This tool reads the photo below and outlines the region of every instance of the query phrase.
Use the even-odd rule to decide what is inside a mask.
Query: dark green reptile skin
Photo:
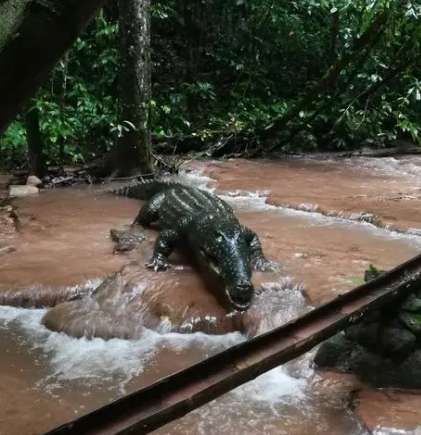
[[[148,265],[156,270],[168,268],[168,257],[175,248],[188,246],[193,249],[201,267],[206,269],[209,273],[216,274],[223,283],[229,301],[234,308],[242,311],[250,307],[254,294],[254,289],[251,280],[252,270],[274,270],[274,265],[264,256],[258,236],[251,230],[240,223],[232,208],[219,197],[204,190],[178,183],[154,180],[124,187],[112,192],[119,195],[146,200],[133,223],[148,227],[152,222],[159,221],[161,229],[155,244],[154,253]],[[217,266],[217,271],[212,267],[212,263]]]

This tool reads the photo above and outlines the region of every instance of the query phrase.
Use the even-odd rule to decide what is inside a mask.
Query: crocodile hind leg
[[[264,255],[260,241],[256,233],[247,227],[243,226],[243,233],[246,239],[248,245],[249,251],[249,256],[252,268],[257,271],[273,271],[277,270],[277,266]]]
[[[154,222],[156,222],[159,218],[158,213],[165,196],[164,191],[154,196],[146,202],[141,208],[138,214],[131,225],[138,225],[147,226]]]
[[[180,239],[179,234],[175,230],[169,229],[165,229],[159,233],[155,243],[153,256],[150,261],[146,264],[148,268],[152,268],[156,271],[161,269],[163,270],[167,269],[170,265],[168,259],[169,255],[174,251],[175,246]]]

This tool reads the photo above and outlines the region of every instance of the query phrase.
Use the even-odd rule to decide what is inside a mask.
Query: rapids
[[[48,307],[55,305],[71,286],[74,293],[90,292],[105,278],[130,262],[142,262],[152,247],[148,241],[140,251],[113,255],[109,228],[125,228],[140,208],[138,201],[104,195],[100,186],[61,190],[45,191],[38,197],[17,200],[24,225],[22,233],[7,237],[17,250],[0,258],[0,288],[5,296],[14,294],[19,304],[29,306],[38,297],[38,309],[0,306],[0,344],[4,350],[0,366],[0,435],[38,434],[200,360],[245,339],[234,327],[218,330],[211,335],[200,332],[185,334],[170,332],[163,325],[155,330],[147,328],[134,340],[72,337],[46,328],[42,322]],[[253,310],[258,313],[257,334],[271,329],[355,286],[369,262],[384,268],[390,268],[418,253],[421,241],[416,230],[421,227],[419,178],[421,174],[420,160],[416,158],[388,159],[353,159],[337,162],[302,160],[283,162],[234,160],[226,162],[194,162],[179,176],[183,181],[216,191],[234,206],[243,222],[257,232],[269,257],[282,265],[281,273],[276,275],[257,274],[256,281],[267,283],[257,297]],[[155,432],[159,434],[226,435],[282,434],[295,435],[307,434],[364,435],[370,429],[377,435],[416,434],[421,423],[419,396],[378,392],[361,385],[352,376],[314,372],[311,362],[314,351],[269,372]],[[192,273],[179,257],[174,256],[182,292],[174,292],[174,274],[161,273],[156,279],[163,286],[161,306],[187,305],[200,297],[211,316],[214,309],[195,279],[187,278]],[[358,219],[362,215],[375,215],[377,219]],[[147,230],[148,239],[153,240],[156,233]]]

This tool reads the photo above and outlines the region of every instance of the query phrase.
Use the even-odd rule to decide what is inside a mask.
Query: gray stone
[[[391,355],[402,354],[407,354],[414,348],[416,340],[416,336],[412,333],[406,329],[389,327],[384,327],[382,331],[381,338],[381,344],[383,352]]]
[[[39,189],[37,187],[29,185],[11,185],[9,188],[9,196],[12,197],[23,197],[32,195],[37,194],[39,193]]]
[[[352,351],[355,346],[354,342],[346,338],[343,333],[339,333],[326,341],[320,346],[314,358],[314,363],[321,368],[335,368],[344,371],[348,371],[350,367],[348,360]]]
[[[373,350],[378,348],[379,331],[380,325],[376,322],[377,323],[365,324],[359,324],[353,325],[345,329],[345,336],[349,339],[363,346]]]
[[[415,334],[420,334],[421,332],[421,313],[414,313],[404,312],[404,311],[399,313],[399,317],[401,321],[409,330]]]
[[[409,352],[414,348],[416,340],[416,336],[401,325],[401,327],[387,326],[377,323],[372,323],[370,324],[357,325],[349,327],[345,331],[345,336],[349,339],[357,343],[370,351],[378,353],[381,355],[392,356],[396,354],[404,354]]]
[[[26,185],[38,187],[38,186],[42,185],[42,182],[37,176],[33,175],[29,175],[27,179]]]
[[[315,364],[320,368],[330,368],[339,370],[343,372],[352,372],[363,382],[376,388],[388,388],[421,389],[421,350],[412,351],[405,356],[401,356],[392,358],[379,355],[348,339],[342,334],[338,334],[321,345],[314,359]]]
[[[416,295],[412,293],[407,297],[405,298],[400,307],[401,310],[412,312],[421,312],[421,299],[416,296]]]
[[[376,388],[390,388],[417,389],[421,389],[421,351],[417,350],[412,352],[405,358],[396,359],[386,358],[367,351],[358,353],[353,356],[351,363],[351,370],[364,382]]]

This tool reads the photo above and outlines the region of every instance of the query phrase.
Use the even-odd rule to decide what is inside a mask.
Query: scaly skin
[[[145,227],[159,220],[162,229],[157,238],[153,255],[147,265],[156,271],[169,268],[168,257],[176,247],[188,246],[193,249],[200,265],[223,281],[226,296],[233,307],[242,312],[250,307],[254,294],[254,288],[251,280],[252,270],[266,271],[275,270],[274,264],[266,258],[256,233],[241,224],[228,204],[217,196],[200,189],[178,183],[152,180],[124,187],[112,192],[119,195],[148,200],[141,208],[132,225],[141,225]]]

